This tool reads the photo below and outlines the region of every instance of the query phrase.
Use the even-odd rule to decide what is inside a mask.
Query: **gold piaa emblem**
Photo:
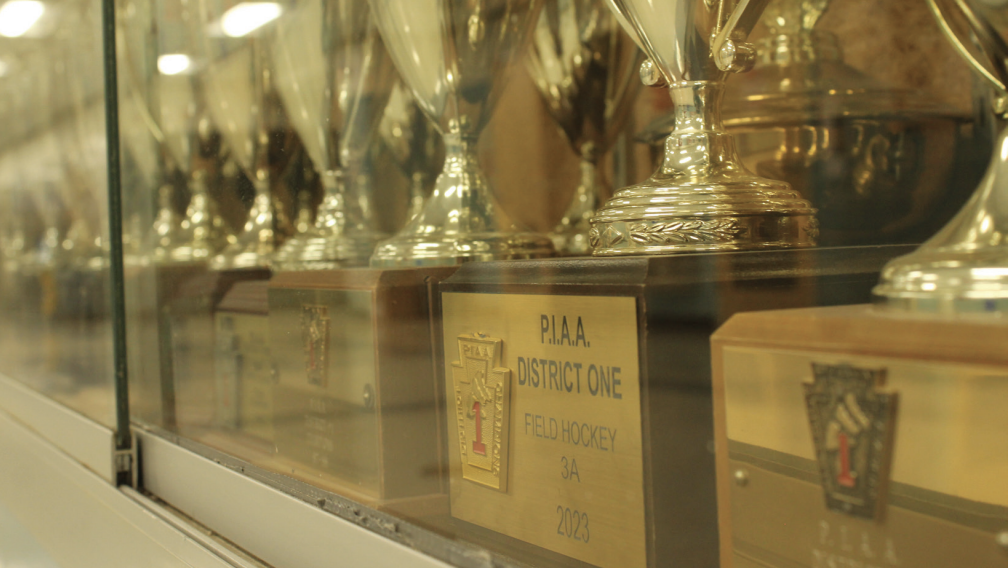
[[[503,341],[478,334],[458,336],[459,360],[452,364],[455,411],[463,478],[503,492],[507,490],[507,436],[509,429],[511,369],[500,366]]]

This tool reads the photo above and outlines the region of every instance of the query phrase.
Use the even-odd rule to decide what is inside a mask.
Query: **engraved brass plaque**
[[[446,293],[442,297],[451,484],[451,515],[535,545],[605,568],[647,565],[637,305],[635,297]],[[492,456],[499,443],[500,463]]]
[[[1008,369],[982,365],[857,354],[762,348],[725,344],[722,358],[726,427],[728,460],[733,566],[894,568],[920,565],[939,568],[1006,566],[1008,556],[997,540],[1008,527],[1008,416],[1002,408],[1008,394]],[[820,398],[814,410],[806,396],[811,393]],[[846,499],[852,507],[833,506]],[[895,436],[890,451],[886,438]]]
[[[273,288],[269,290],[270,337],[277,375],[273,407],[273,419],[278,455],[311,468],[310,476],[322,472],[351,483],[356,489],[373,493],[378,491],[380,462],[378,416],[375,408],[376,356],[373,302],[373,292],[367,290]]]

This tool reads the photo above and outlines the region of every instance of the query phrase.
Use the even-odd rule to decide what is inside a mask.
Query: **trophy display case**
[[[0,372],[116,431],[116,478],[248,555],[266,563],[308,565],[295,551],[322,546],[331,518],[368,532],[367,546],[401,545],[448,565],[632,568],[1007,566],[1008,544],[1003,390],[1008,292],[1007,216],[1008,8],[993,0],[260,0],[6,0],[0,11],[0,114],[11,127],[0,134]],[[291,502],[310,509],[289,519],[273,512]],[[15,40],[12,14],[35,18]],[[254,485],[238,508],[232,486]]]

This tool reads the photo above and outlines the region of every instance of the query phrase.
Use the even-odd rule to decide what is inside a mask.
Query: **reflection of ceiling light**
[[[0,7],[0,35],[8,37],[19,37],[25,34],[41,17],[45,10],[44,4],[37,0],[10,0]]]
[[[189,69],[191,65],[191,61],[188,55],[182,54],[166,54],[158,57],[157,64],[159,72],[165,75],[175,75],[183,73]]]
[[[221,20],[221,28],[225,35],[232,37],[241,37],[246,35],[279,17],[281,13],[281,6],[275,2],[242,2],[227,10]]]

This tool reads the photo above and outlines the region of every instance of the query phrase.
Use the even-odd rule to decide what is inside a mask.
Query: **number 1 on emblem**
[[[482,441],[481,405],[478,400],[474,402],[472,410],[475,414],[475,422],[476,438],[473,442],[473,449],[474,453],[485,456],[486,454],[486,449],[485,445]]]

